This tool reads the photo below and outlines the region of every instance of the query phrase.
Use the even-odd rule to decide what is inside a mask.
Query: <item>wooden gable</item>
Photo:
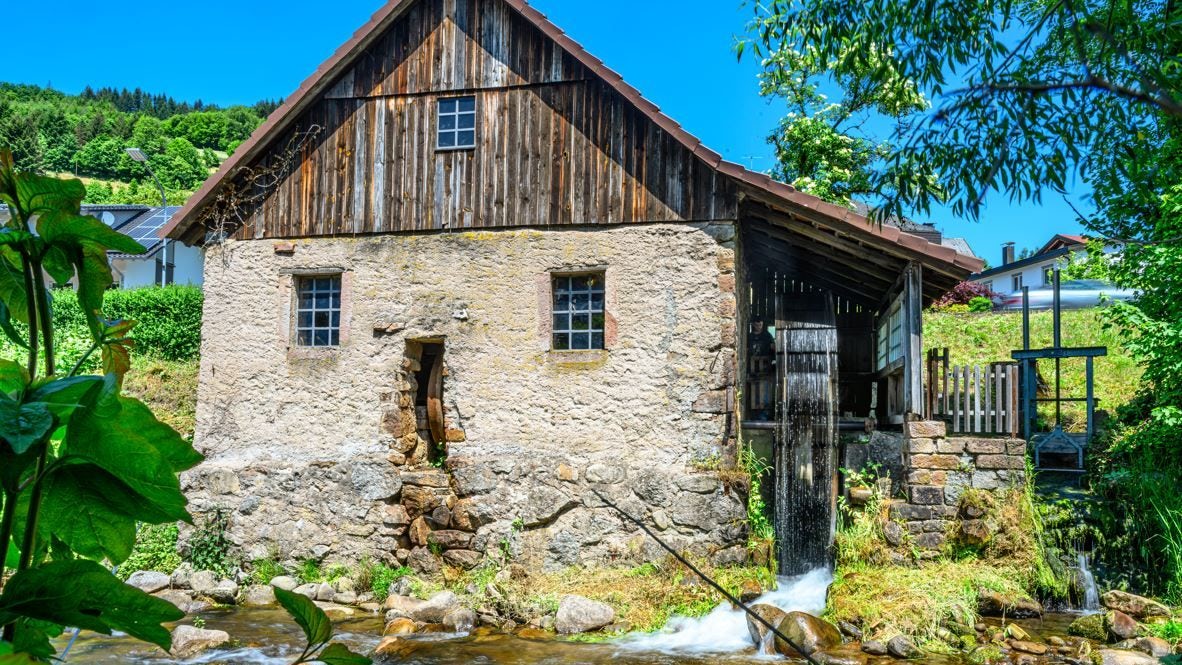
[[[279,238],[506,227],[728,220],[737,216],[737,185],[719,173],[504,0],[413,0],[389,27],[251,163],[255,169],[281,163],[294,135],[315,131],[259,202],[241,215],[240,239]],[[477,97],[477,146],[470,150],[436,150],[437,100],[459,94]]]

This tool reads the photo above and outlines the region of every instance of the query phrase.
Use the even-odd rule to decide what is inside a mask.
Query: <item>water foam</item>
[[[617,643],[621,648],[637,651],[654,651],[684,654],[750,652],[754,649],[747,626],[747,615],[740,609],[735,609],[725,602],[708,615],[698,618],[675,617],[661,632],[628,636]],[[821,568],[797,577],[781,577],[777,589],[765,594],[750,604],[770,604],[786,611],[800,611],[818,615],[825,608],[827,591],[832,581],[831,570]]]

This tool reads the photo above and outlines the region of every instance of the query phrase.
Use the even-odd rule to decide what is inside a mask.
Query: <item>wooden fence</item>
[[[929,419],[946,421],[950,433],[965,434],[973,433],[1018,436],[1021,425],[1019,414],[1019,372],[1017,363],[1008,362],[985,365],[949,365],[949,349],[931,349],[927,355],[926,414]]]

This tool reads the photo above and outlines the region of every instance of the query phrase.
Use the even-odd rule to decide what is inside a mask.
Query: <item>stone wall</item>
[[[725,458],[733,435],[728,429],[735,367],[734,227],[730,224],[666,224],[559,230],[500,231],[286,241],[229,241],[206,252],[205,309],[195,444],[208,460],[182,480],[197,515],[221,509],[229,515],[229,535],[247,558],[411,561],[422,569],[438,564],[441,551],[451,563],[467,565],[491,549],[506,550],[525,562],[545,567],[637,561],[660,556],[652,544],[588,491],[593,485],[683,548],[724,559],[741,557],[746,533],[744,496],[703,469],[702,460]],[[606,275],[608,328],[606,351],[552,353],[549,346],[551,273],[602,269]],[[292,293],[297,276],[343,272],[342,345],[334,350],[297,348],[291,344]],[[413,403],[418,344],[443,342],[447,450],[443,472],[425,465],[422,421]]]
[[[994,438],[949,437],[943,422],[911,422],[904,425],[905,500],[891,504],[891,517],[904,525],[919,548],[929,550],[940,549],[950,537],[983,542],[991,537],[994,526],[983,521],[984,511],[976,502],[962,500],[967,490],[992,493],[1022,487],[1026,481],[1026,443],[1020,439]]]

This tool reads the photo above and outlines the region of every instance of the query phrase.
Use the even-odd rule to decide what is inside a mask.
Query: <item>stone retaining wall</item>
[[[1026,443],[1020,439],[998,438],[949,437],[943,422],[919,421],[904,424],[905,499],[891,504],[891,518],[903,523],[919,548],[931,550],[941,548],[949,537],[955,536],[971,541],[988,541],[992,527],[981,519],[984,514],[977,505],[966,505],[962,498],[967,490],[993,493],[1023,486],[1026,481]]]

